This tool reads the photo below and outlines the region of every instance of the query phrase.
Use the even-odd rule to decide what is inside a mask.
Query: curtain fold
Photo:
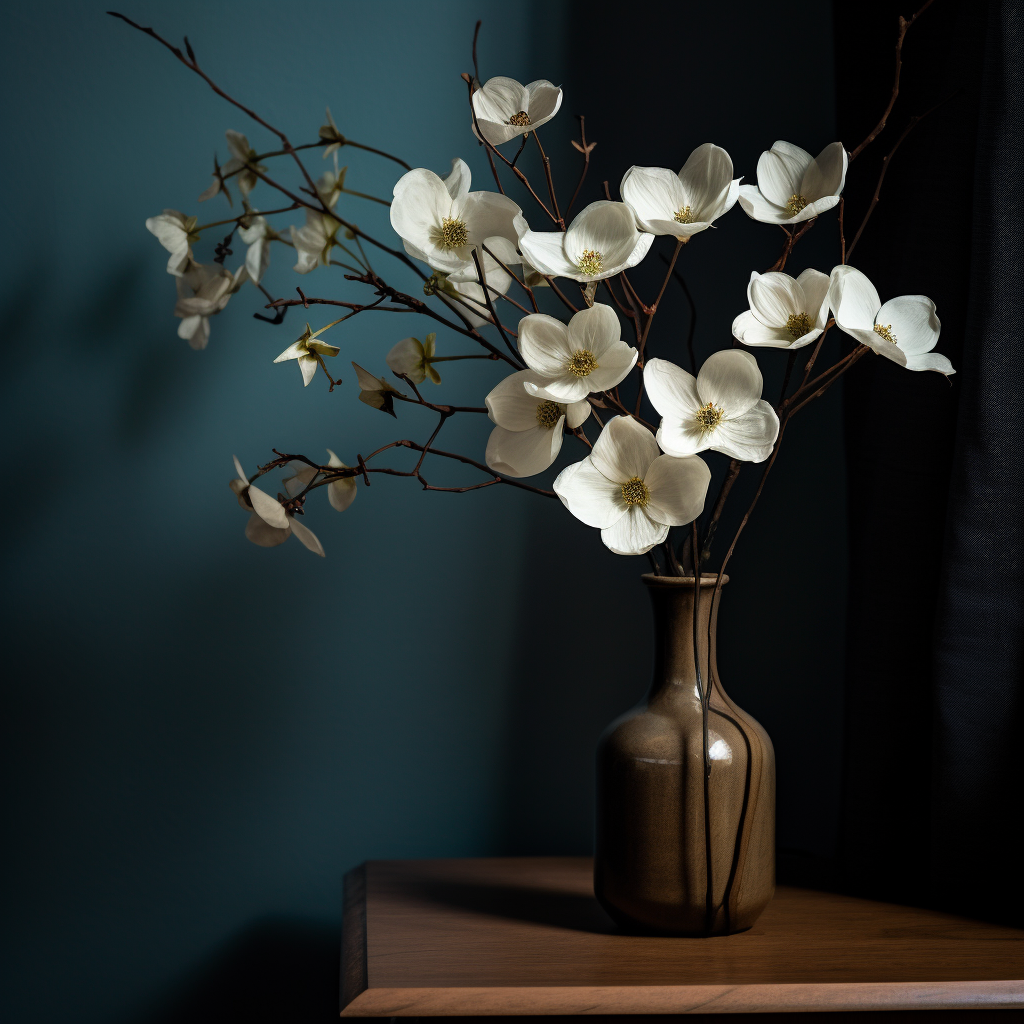
[[[1021,10],[1010,0],[993,0],[989,6],[981,84],[975,166],[968,340],[962,358],[961,397],[949,500],[935,643],[934,748],[931,829],[931,893],[958,909],[1020,923],[1024,918],[1024,877],[1020,847],[1012,837],[1024,810],[1020,745],[1024,729],[1024,571],[1021,552],[1024,547],[1024,350],[1021,333],[1024,322],[1024,226],[1020,182],[1024,153],[1021,111],[1024,100],[1021,66]]]

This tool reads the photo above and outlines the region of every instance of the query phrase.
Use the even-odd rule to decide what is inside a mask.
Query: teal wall
[[[553,502],[499,487],[468,495],[423,494],[409,481],[377,479],[341,517],[314,500],[308,520],[329,553],[322,562],[293,542],[262,552],[241,537],[245,519],[227,489],[234,452],[250,470],[276,447],[315,454],[329,445],[347,460],[397,436],[426,434],[431,419],[403,409],[398,424],[356,402],[350,382],[333,394],[271,360],[302,328],[294,313],[282,329],[252,320],[258,293],[246,288],[212,324],[210,348],[197,354],[177,338],[166,256],[142,224],[165,206],[214,217],[195,203],[227,127],[267,140],[159,47],[88,4],[46,2],[8,14],[3,86],[8,152],[1,169],[6,207],[2,300],[7,529],[3,532],[4,618],[11,671],[4,689],[4,798],[8,1021],[230,1020],[245,998],[251,1020],[275,1004],[263,987],[279,983],[300,1020],[331,1016],[342,872],[364,859],[587,851],[591,837],[591,750],[602,727],[643,693],[650,672],[648,612],[637,576],[647,563],[615,558]],[[468,131],[463,82],[474,19],[483,16],[482,73],[551,78],[569,86],[562,136],[577,109],[595,109],[595,185],[626,167],[631,118],[601,118],[627,69],[604,54],[588,59],[583,5],[471,3],[185,3],[133,3],[124,12],[174,38],[186,33],[208,72],[298,141],[312,140],[328,102],[344,132],[438,170],[462,154],[483,188],[485,167]],[[731,671],[735,696],[770,728],[779,748],[782,839],[807,852],[827,851],[835,827],[827,801],[835,788],[843,576],[841,467],[836,462],[808,482],[781,470],[778,496],[734,563]],[[678,68],[692,108],[664,126],[666,162],[679,163],[718,121],[745,146],[743,170],[777,137],[814,123],[814,141],[831,141],[831,25],[807,17],[806,3],[790,6],[826,42],[799,76],[787,114],[745,106],[713,32]],[[367,314],[345,330],[342,356],[383,371],[383,352],[413,329],[412,320]],[[695,268],[704,295],[700,350],[720,348],[744,287]],[[444,400],[477,404],[501,369],[471,362],[445,372]],[[751,79],[775,73],[775,56],[755,45],[779,20],[769,11],[751,14],[743,30]],[[396,176],[387,161],[351,152],[350,186],[386,196]],[[812,665],[793,669],[774,637],[799,616]],[[839,431],[834,407],[792,444],[794,464]],[[483,453],[486,424],[456,421],[446,429],[449,447]],[[387,236],[386,212],[353,198],[347,209],[360,226]],[[735,212],[730,228],[761,264],[765,233]],[[313,293],[360,294],[321,269],[300,282]],[[280,249],[265,283],[285,295],[298,281]],[[779,580],[779,545],[797,554]],[[811,99],[795,99],[809,78],[819,84]],[[637,101],[649,121],[658,96]],[[476,479],[442,465],[452,483]]]

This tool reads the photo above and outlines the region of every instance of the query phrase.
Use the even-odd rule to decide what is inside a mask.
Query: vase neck
[[[643,577],[651,599],[655,628],[655,658],[651,697],[666,689],[683,688],[687,694],[693,693],[697,680],[694,655],[694,608],[695,588],[693,578],[659,577],[648,575]],[[706,683],[709,670],[713,685],[717,685],[717,668],[715,658],[717,616],[722,594],[714,603],[714,615],[711,614],[712,597],[715,590],[715,576],[702,578],[697,606],[697,650],[702,678]],[[710,642],[710,664],[708,655]]]

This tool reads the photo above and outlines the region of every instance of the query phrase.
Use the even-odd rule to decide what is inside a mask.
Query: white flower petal
[[[535,129],[551,120],[560,108],[562,100],[562,90],[547,80],[538,80],[527,84],[526,89],[528,96],[528,107],[525,108],[531,120],[531,127]]]
[[[760,399],[752,408],[741,416],[724,418],[715,431],[710,447],[736,459],[758,463],[768,458],[778,435],[779,421],[771,405]]]
[[[804,172],[798,192],[810,202],[814,202],[823,198],[838,196],[843,190],[848,164],[848,156],[841,142],[835,142],[825,147],[822,151],[809,165]]]
[[[283,529],[288,527],[289,519],[281,503],[257,487],[250,485],[247,493],[251,505],[255,513],[269,525],[274,527]]]
[[[395,344],[386,356],[386,363],[394,373],[406,375],[415,383],[423,383],[426,377],[425,355],[423,345],[418,339],[411,337],[402,340]]]
[[[726,349],[715,353],[705,361],[697,376],[697,390],[703,404],[710,402],[723,409],[727,417],[734,418],[742,415],[760,399],[763,385],[763,380],[754,355],[740,349]]]
[[[830,276],[828,301],[837,325],[849,334],[853,330],[871,330],[875,323],[875,317],[881,306],[878,294],[870,280],[861,272],[848,265],[842,265],[834,267]]]
[[[643,479],[652,462],[659,456],[659,448],[654,436],[647,428],[631,417],[619,415],[609,420],[594,445],[590,458],[593,466],[610,480],[620,485],[635,477]]]
[[[666,454],[677,457],[689,457],[710,448],[713,438],[713,432],[705,431],[694,417],[683,419],[662,418],[656,437],[657,443]]]
[[[578,267],[567,256],[564,247],[565,232],[537,232],[528,230],[519,237],[519,249],[532,266],[542,274],[554,277],[570,277],[575,278],[579,276]]]
[[[823,329],[828,319],[828,292],[830,280],[829,276],[812,268],[807,268],[796,278],[803,295],[803,309],[813,317],[816,327]]]
[[[354,476],[334,481],[327,486],[329,503],[338,511],[343,511],[349,507],[355,499],[357,487]],[[327,449],[329,456],[328,466],[335,469],[348,468],[331,449]]]
[[[451,163],[451,169],[449,175],[442,180],[450,196],[454,200],[460,198],[469,192],[471,183],[471,171],[467,163],[460,158],[454,158]]]
[[[535,397],[524,390],[524,384],[543,381],[542,377],[532,370],[523,370],[512,374],[500,382],[486,397],[485,404],[488,410],[489,417],[493,422],[509,431],[522,431],[530,429],[538,425],[537,412],[538,405],[545,399]]]
[[[298,358],[298,364],[303,381],[303,386],[308,386],[315,375],[318,365],[316,358],[312,355],[307,353]]]
[[[795,349],[803,347],[816,339],[821,333],[821,329],[815,329],[795,341],[787,328],[767,327],[748,309],[736,317],[732,326],[733,336],[743,344],[754,347],[767,347],[785,349]]]
[[[553,317],[543,314],[529,314],[520,321],[518,329],[518,346],[521,356],[530,368],[539,373],[552,378],[563,375],[573,351],[566,326]]]
[[[633,166],[628,169],[620,184],[620,193],[624,201],[632,210],[641,229],[656,234],[673,234],[673,226],[682,227],[673,221],[674,214],[686,204],[686,196],[678,175],[666,168]]]
[[[667,360],[654,358],[647,361],[644,368],[644,385],[651,403],[661,416],[673,419],[691,419],[702,404],[695,379],[691,374]]]
[[[287,540],[291,532],[290,524],[285,528],[276,528],[267,524],[260,516],[253,512],[250,517],[245,528],[245,535],[248,540],[261,547],[272,547],[280,544]]]
[[[763,274],[752,274],[748,287],[748,298],[752,312],[766,327],[785,327],[790,316],[802,312],[807,313],[813,317],[818,310],[804,310],[803,305],[804,296],[802,290],[795,279],[784,273],[776,272],[770,272]]]
[[[757,166],[757,179],[758,187],[766,199],[778,206],[784,208],[793,194],[800,194],[800,186],[805,173],[812,162],[811,155],[799,147],[777,140],[770,151],[762,153]]]
[[[578,265],[583,253],[590,251],[600,253],[602,261],[601,274],[589,275],[585,279],[600,279],[611,274],[627,264],[640,238],[632,210],[624,203],[605,200],[600,200],[588,205],[571,223],[566,233],[564,247],[567,257]]]
[[[570,353],[580,350],[589,350],[599,361],[604,352],[621,340],[621,327],[617,314],[609,305],[596,303],[591,307],[582,309],[573,315],[569,322],[566,333],[567,348]]]
[[[580,426],[588,419],[591,414],[592,408],[588,401],[571,402],[567,405],[566,414],[566,421],[567,425],[570,429],[574,429]]]
[[[623,499],[621,483],[611,481],[593,465],[592,459],[588,457],[582,461],[566,467],[554,481],[553,489],[563,503],[575,517],[589,526],[601,529],[607,529],[624,516],[628,507]]]
[[[702,513],[711,476],[706,463],[698,457],[677,458],[667,455],[660,455],[652,464],[644,480],[649,492],[649,503],[646,509],[648,516],[658,523],[671,526],[678,526],[690,523]]]
[[[600,357],[598,368],[582,379],[591,393],[610,390],[624,380],[632,370],[638,359],[637,349],[628,345],[623,341],[617,341],[605,350]]]
[[[915,371],[933,370],[948,376],[952,375],[956,372],[948,358],[938,353],[930,352],[908,355],[905,368]]]
[[[522,213],[521,209],[514,201],[499,193],[481,191],[468,193],[463,199],[462,216],[468,230],[468,244],[473,245],[483,245],[486,239],[493,236],[516,237],[515,221]]]
[[[708,220],[706,214],[710,214],[722,204],[729,191],[733,174],[733,164],[728,152],[712,143],[705,143],[693,151],[679,173],[679,179],[685,190],[685,204],[690,206],[695,220]]]
[[[294,517],[291,521],[291,531],[296,537],[306,548],[322,557],[325,557],[325,553],[321,544],[315,534],[296,519]]]
[[[626,513],[612,526],[601,531],[602,542],[614,553],[622,555],[642,555],[664,541],[668,537],[669,527],[656,523],[638,506],[630,506]]]
[[[936,313],[935,303],[928,297],[921,295],[907,295],[894,298],[882,305],[875,317],[875,323],[891,328],[891,332],[895,337],[900,348],[908,357],[929,352],[937,345],[941,325]]]
[[[556,459],[562,443],[564,420],[562,415],[552,428],[543,427],[535,421],[531,428],[523,430],[508,430],[500,426],[495,426],[490,434],[485,454],[485,463],[496,472],[516,478],[532,476],[547,469]]]
[[[738,200],[741,207],[750,218],[763,223],[781,224],[788,223],[793,219],[790,213],[784,208],[776,205],[765,198],[756,186],[746,185],[740,185]]]

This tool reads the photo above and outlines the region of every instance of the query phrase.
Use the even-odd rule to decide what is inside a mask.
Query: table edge
[[[366,988],[342,1006],[341,1017],[588,1015],[593,1014],[660,1014],[883,1010],[1024,1009],[1024,980],[999,980],[995,981],[893,982],[664,986],[477,987],[421,988]]]

